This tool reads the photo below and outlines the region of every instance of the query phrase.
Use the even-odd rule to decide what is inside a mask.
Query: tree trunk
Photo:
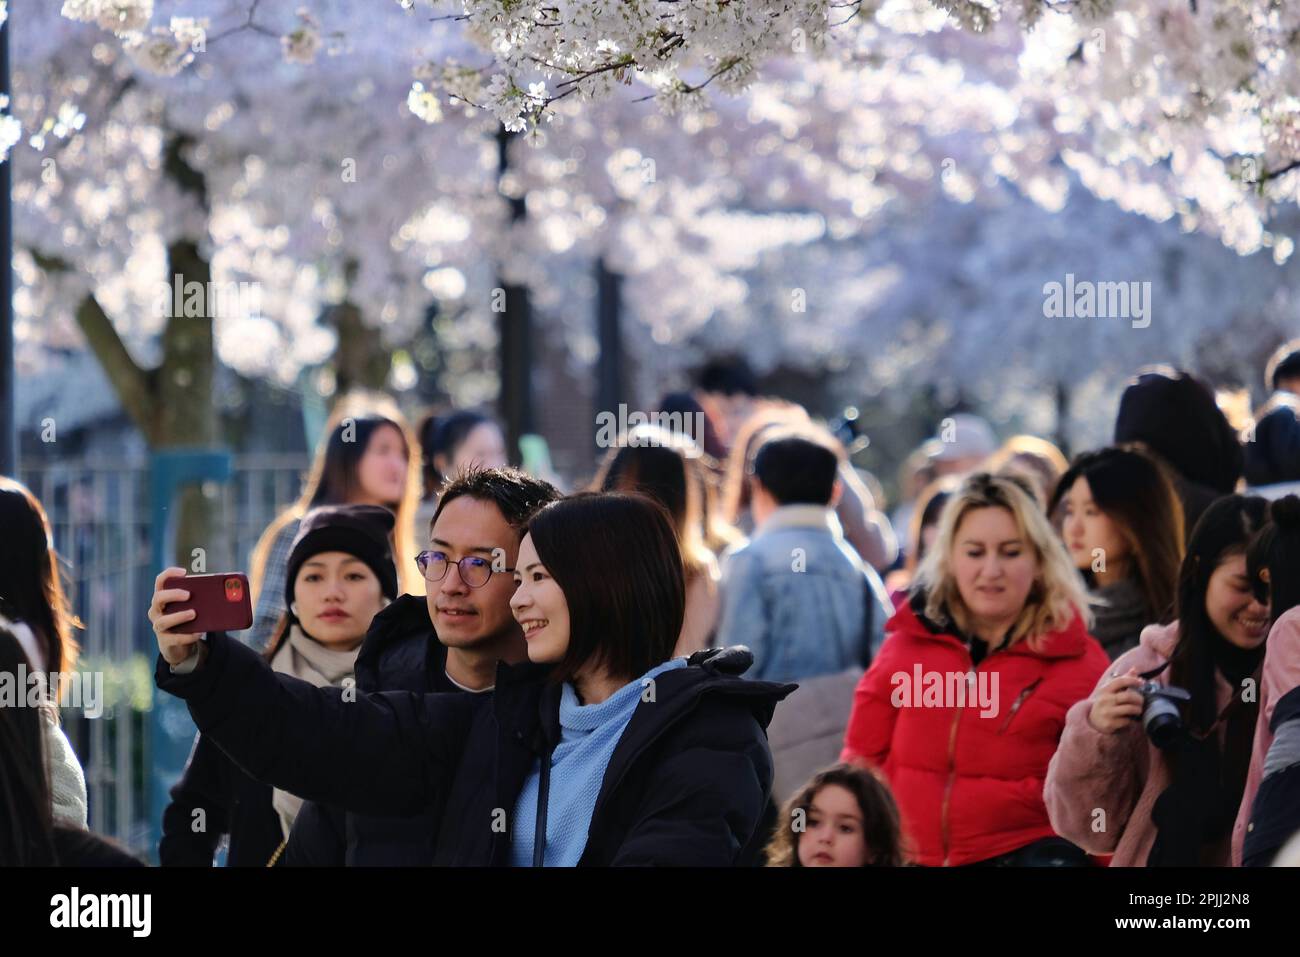
[[[375,330],[366,327],[361,310],[350,301],[344,301],[330,309],[330,320],[337,332],[338,342],[334,362],[337,388],[336,395],[345,395],[354,389],[383,390],[386,385],[392,361],[391,351],[383,345],[381,337]]]
[[[158,449],[184,447],[211,448],[217,441],[214,383],[215,362],[212,297],[208,295],[211,269],[193,241],[181,239],[168,248],[170,281],[180,285],[180,294],[173,293],[173,304],[178,297],[184,304],[188,285],[196,282],[202,287],[202,316],[171,315],[163,334],[163,359],[155,377],[158,423],[153,448]],[[193,547],[213,551],[212,533],[216,519],[216,503],[204,495],[200,485],[188,485],[178,491],[174,554],[177,563],[188,568]]]

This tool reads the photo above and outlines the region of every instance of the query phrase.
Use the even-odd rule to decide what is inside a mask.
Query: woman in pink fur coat
[[[1265,499],[1235,495],[1221,498],[1206,510],[1194,529],[1180,570],[1177,597],[1178,619],[1168,625],[1151,625],[1142,631],[1139,645],[1116,660],[1089,697],[1070,708],[1057,752],[1049,765],[1044,794],[1052,825],[1059,834],[1094,854],[1113,854],[1112,866],[1229,865],[1233,827],[1244,791],[1259,708],[1258,682],[1270,621],[1268,609],[1254,594],[1245,568],[1248,543],[1268,519]],[[1143,726],[1143,674],[1159,685],[1179,687],[1191,694],[1179,707],[1183,728],[1157,747]]]

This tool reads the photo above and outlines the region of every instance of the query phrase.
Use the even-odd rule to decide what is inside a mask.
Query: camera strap
[[[1191,737],[1198,741],[1204,741],[1217,731],[1238,708],[1244,704],[1240,696],[1235,695],[1223,709],[1209,728],[1204,733],[1188,732]]]

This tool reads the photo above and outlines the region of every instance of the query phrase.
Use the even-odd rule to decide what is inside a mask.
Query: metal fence
[[[71,603],[85,628],[75,634],[82,650],[77,672],[103,674],[104,711],[93,719],[76,710],[63,711],[65,729],[86,773],[90,828],[116,838],[138,852],[150,852],[148,795],[147,738],[153,695],[152,669],[156,648],[146,614],[157,569],[152,567],[148,460],[122,462],[80,461],[20,468],[20,478],[42,502],[52,525],[54,545],[62,560]],[[245,569],[258,538],[277,513],[297,499],[308,461],[304,455],[236,455],[231,482],[204,486],[218,504],[207,565],[210,571]]]

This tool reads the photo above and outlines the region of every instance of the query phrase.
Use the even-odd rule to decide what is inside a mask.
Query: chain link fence
[[[74,633],[81,650],[76,672],[103,675],[103,711],[94,718],[75,708],[63,710],[64,728],[85,770],[89,804],[89,824],[92,830],[118,839],[137,853],[150,853],[148,733],[154,691],[152,676],[156,647],[146,614],[157,570],[151,566],[152,535],[148,459],[121,462],[77,461],[20,469],[20,478],[42,502],[52,524],[53,544],[60,557],[71,604],[85,628]],[[246,570],[258,538],[277,513],[297,499],[308,462],[306,455],[236,455],[231,482],[206,484],[204,491],[219,503],[208,560],[208,571]]]

